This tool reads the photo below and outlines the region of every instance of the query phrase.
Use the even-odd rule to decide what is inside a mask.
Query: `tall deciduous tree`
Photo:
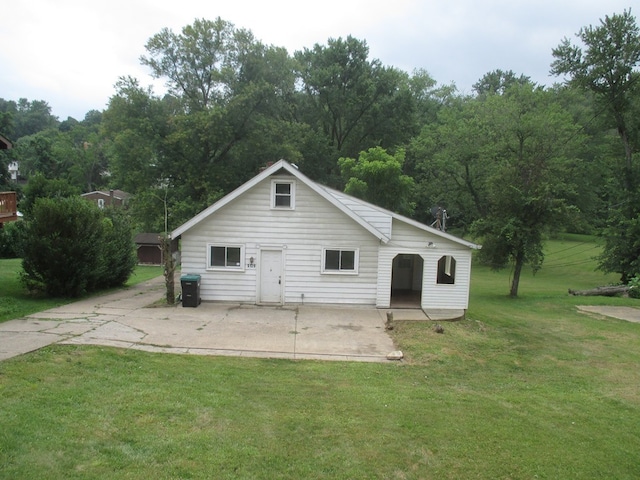
[[[123,77],[116,84],[116,93],[110,98],[107,110],[103,113],[102,132],[108,145],[107,152],[109,159],[111,186],[135,194],[155,185],[165,176],[161,169],[162,144],[169,132],[169,107],[148,88],[143,88],[135,78]]]
[[[583,46],[574,45],[566,38],[553,50],[554,60],[551,70],[554,75],[568,75],[570,83],[593,94],[596,101],[596,110],[607,114],[617,131],[623,150],[620,165],[622,195],[613,198],[615,204],[622,206],[612,208],[611,221],[606,232],[608,237],[604,255],[601,259],[601,267],[606,271],[617,271],[625,282],[640,271],[640,245],[636,240],[640,232],[636,226],[640,221],[640,200],[638,192],[638,167],[634,163],[634,152],[638,149],[633,140],[633,125],[637,128],[637,121],[632,115],[634,99],[640,94],[638,82],[640,75],[636,68],[640,63],[640,30],[632,13],[626,10],[621,14],[608,15],[596,26],[584,27],[576,34]]]
[[[20,138],[28,135],[32,135],[47,129],[56,128],[58,124],[58,119],[51,112],[51,108],[48,103],[42,100],[36,100],[30,101],[24,98],[18,100],[14,117],[14,126],[13,139],[17,141]]]
[[[440,110],[436,122],[426,125],[412,141],[407,151],[415,165],[415,177],[419,186],[418,200],[420,208],[416,217],[425,222],[434,221],[429,211],[436,205],[447,209],[456,228],[467,229],[473,221],[487,214],[487,181],[495,167],[492,158],[486,154],[487,146],[487,137],[486,124],[481,121],[484,114],[483,101],[470,97],[458,99],[456,103]]]
[[[327,46],[317,44],[311,49],[304,49],[295,53],[298,66],[298,72],[305,95],[303,105],[303,120],[323,132],[336,151],[343,155],[354,156],[360,151],[380,143],[382,132],[378,127],[389,119],[390,112],[387,107],[391,104],[403,101],[395,95],[402,93],[400,86],[407,81],[398,71],[383,66],[378,59],[369,60],[369,49],[366,43],[348,35],[347,39],[329,39]],[[393,119],[402,122],[404,118],[397,114]],[[404,119],[413,117],[411,111]]]
[[[488,97],[478,112],[485,132],[485,143],[481,152],[486,161],[494,164],[487,182],[487,214],[474,224],[474,231],[482,238],[483,246],[480,255],[493,269],[500,269],[512,263],[513,271],[510,295],[516,298],[518,294],[521,272],[526,263],[531,265],[535,271],[541,267],[543,260],[543,235],[546,230],[559,230],[558,221],[565,206],[566,190],[571,188],[571,183],[565,173],[567,158],[574,143],[580,141],[578,130],[569,114],[561,109],[550,93],[530,85],[514,85],[503,95],[493,95]]]
[[[258,142],[261,134],[266,138],[268,133],[279,130],[273,125],[287,120],[288,112],[282,100],[293,93],[295,80],[286,49],[264,46],[249,32],[219,18],[214,21],[197,20],[177,34],[165,29],[150,39],[146,47],[149,55],[142,57],[141,62],[150,67],[154,76],[166,79],[171,94],[180,101],[183,108],[172,117],[172,132],[163,143],[165,173],[172,185],[183,189],[182,195],[191,199],[201,209],[221,188],[226,191],[237,186],[257,171],[259,163],[266,160],[260,154],[246,155],[245,145]],[[277,141],[269,144],[270,160],[287,146],[281,149]]]

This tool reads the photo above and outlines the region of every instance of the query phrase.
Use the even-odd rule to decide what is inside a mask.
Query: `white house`
[[[385,308],[402,305],[425,309],[466,309],[468,305],[472,252],[479,246],[314,182],[286,161],[280,160],[172,232],[172,239],[181,238],[182,273],[201,275],[201,300],[279,305],[304,303],[370,305]]]
[[[16,161],[11,161],[8,166],[8,170],[10,177],[12,181],[16,182],[18,181],[19,171],[19,163]]]

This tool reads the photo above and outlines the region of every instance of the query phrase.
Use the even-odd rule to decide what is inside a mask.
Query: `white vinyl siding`
[[[381,246],[379,254],[379,273],[376,305],[381,308],[388,308],[390,304],[392,268],[393,259],[399,254],[418,254],[423,258],[422,309],[468,309],[468,295],[470,280],[472,252],[469,248],[449,240],[434,235],[400,221],[394,220],[393,227],[394,236],[390,244]],[[442,284],[437,283],[438,265],[441,257],[451,256],[455,261],[455,284]]]
[[[304,184],[297,181],[295,188],[295,210],[271,208],[272,179],[267,178],[181,235],[182,271],[202,275],[201,296],[205,301],[220,300],[253,303],[257,302],[258,284],[257,268],[248,268],[250,256],[258,260],[261,247],[281,248],[285,251],[283,270],[283,287],[284,303],[318,303],[375,305],[379,240]],[[239,275],[236,271],[208,270],[205,255],[207,244],[226,245],[244,245],[243,260],[244,272]],[[357,275],[327,275],[322,273],[323,249],[335,246],[358,252]]]

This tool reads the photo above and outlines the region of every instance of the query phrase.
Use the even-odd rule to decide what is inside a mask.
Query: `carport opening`
[[[424,261],[420,255],[414,254],[399,254],[394,258],[392,268],[391,297],[391,307],[398,308],[420,308],[422,295],[423,277]]]

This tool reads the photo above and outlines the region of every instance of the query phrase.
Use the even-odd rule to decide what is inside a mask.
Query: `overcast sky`
[[[0,24],[0,97],[9,100],[45,100],[52,108],[52,113],[64,121],[69,115],[81,121],[90,109],[105,110],[118,77],[130,75],[139,79],[143,86],[153,84],[148,69],[139,63],[146,41],[166,26],[177,33],[198,18],[213,20],[218,17],[250,30],[265,44],[285,47],[290,53],[318,43],[326,45],[328,39],[351,35],[368,43],[371,59],[377,58],[386,66],[393,66],[410,73],[415,69],[425,69],[440,84],[455,83],[461,93],[471,93],[471,86],[487,72],[500,69],[530,76],[536,82],[548,86],[559,80],[548,76],[554,47],[565,37],[572,39],[582,26],[599,24],[601,18],[631,8],[633,14],[638,15],[640,0],[331,0],[313,2],[278,0],[2,0],[2,20]]]

